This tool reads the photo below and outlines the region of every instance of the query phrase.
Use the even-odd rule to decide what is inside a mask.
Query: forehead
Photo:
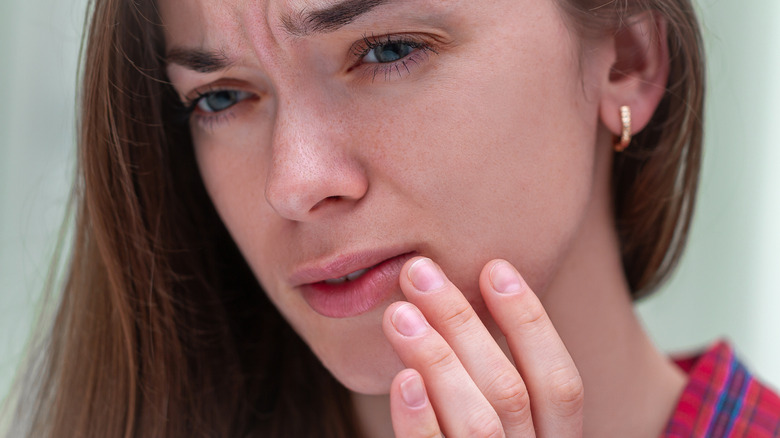
[[[158,0],[161,15],[164,25],[167,46],[218,47],[224,49],[237,45],[244,33],[243,11],[255,9],[249,6],[255,5],[257,9],[265,7],[267,2],[261,2],[245,0]]]
[[[256,39],[259,32],[273,39],[292,36],[306,36],[311,33],[327,33],[355,20],[365,13],[386,5],[413,6],[416,13],[423,15],[428,11],[439,14],[453,11],[455,3],[470,4],[462,0],[183,0],[158,0],[165,29],[168,46],[209,46],[222,45],[223,49],[234,48],[241,40]]]

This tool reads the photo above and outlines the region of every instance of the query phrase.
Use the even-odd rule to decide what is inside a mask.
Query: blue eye
[[[387,42],[376,44],[371,48],[363,58],[362,61],[366,63],[390,63],[404,58],[414,51],[416,47],[412,44],[400,41],[396,42],[392,41],[387,41]]]
[[[220,91],[208,92],[201,95],[197,102],[197,108],[203,112],[212,113],[220,112],[229,108],[247,98],[251,96],[251,93],[237,90],[218,90]]]

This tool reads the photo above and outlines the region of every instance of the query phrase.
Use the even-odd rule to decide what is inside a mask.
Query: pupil
[[[387,63],[395,61],[405,57],[413,50],[408,44],[398,43],[387,43],[375,48],[374,51],[377,61],[383,63]]]
[[[206,97],[207,103],[210,108],[215,111],[220,111],[225,109],[229,107],[235,103],[235,93],[231,91],[220,91],[211,94]]]

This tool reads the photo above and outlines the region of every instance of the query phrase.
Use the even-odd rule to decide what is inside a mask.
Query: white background
[[[703,0],[699,2],[709,60],[706,147],[699,199],[689,247],[680,268],[665,289],[638,305],[639,312],[657,343],[668,351],[700,348],[723,336],[733,342],[747,366],[776,388],[780,387],[780,202],[780,144],[777,129],[780,124],[780,21],[780,2],[773,0]],[[40,295],[63,217],[74,166],[74,93],[79,41],[83,19],[84,0],[26,0],[0,2],[0,399],[6,396],[32,327]]]

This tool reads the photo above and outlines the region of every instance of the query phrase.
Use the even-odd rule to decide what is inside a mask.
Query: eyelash
[[[390,35],[378,36],[364,34],[361,40],[353,46],[351,52],[359,62],[374,49],[381,46],[395,44],[409,45],[414,51],[404,57],[393,62],[385,63],[374,63],[366,64],[360,63],[353,67],[352,69],[365,65],[372,65],[366,69],[366,76],[370,77],[372,82],[379,76],[383,76],[385,80],[391,80],[393,76],[397,74],[399,78],[403,78],[405,73],[407,75],[411,73],[410,66],[413,64],[417,65],[427,57],[430,53],[439,54],[434,46],[417,36],[409,35]]]
[[[238,90],[234,87],[221,85],[209,85],[205,87],[194,91],[194,96],[184,98],[179,109],[179,115],[177,119],[184,124],[194,121],[201,125],[204,129],[209,130],[235,117],[235,113],[232,106],[220,111],[210,112],[212,113],[199,111],[197,109],[201,99],[205,98],[212,94],[227,91],[233,91]],[[236,103],[243,102],[243,100]]]
[[[349,70],[355,70],[367,65],[371,66],[363,70],[365,77],[370,77],[372,83],[379,75],[389,82],[396,73],[400,79],[411,74],[410,67],[416,66],[426,59],[429,53],[439,54],[433,46],[416,35],[389,35],[379,36],[364,34],[361,39],[352,46],[351,52],[358,62]],[[198,112],[197,107],[201,100],[213,93],[235,90],[234,88],[210,85],[205,88],[195,91],[195,96],[185,99],[182,104],[180,121],[185,122],[193,120],[200,124],[203,128],[208,130],[236,116],[231,107],[211,113]],[[362,61],[370,52],[378,47],[393,44],[398,44],[410,46],[414,50],[404,57],[392,62],[382,63],[363,63]]]

